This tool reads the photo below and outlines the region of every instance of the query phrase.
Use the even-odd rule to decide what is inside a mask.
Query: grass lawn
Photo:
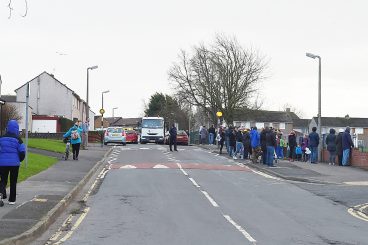
[[[65,143],[62,142],[62,140],[44,139],[33,138],[29,138],[28,141],[28,147],[34,148],[51,151],[53,152],[64,153],[65,151]],[[22,139],[24,143],[25,143],[25,139]]]
[[[28,165],[26,169],[25,165],[25,161],[21,162],[21,166],[19,171],[18,182],[20,182],[36,174],[45,170],[57,162],[58,160],[57,158],[41,155],[32,153],[28,153]]]

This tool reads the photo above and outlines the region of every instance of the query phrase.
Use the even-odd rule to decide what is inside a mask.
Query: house
[[[302,134],[308,134],[310,133],[309,126],[311,120],[309,119],[293,119],[293,125],[294,131],[298,132]]]
[[[351,129],[351,134],[354,141],[354,145],[357,146],[361,145],[366,147],[368,144],[368,118],[352,118],[347,115],[344,117],[321,117],[321,124],[322,126],[321,131],[322,135],[328,134],[330,129],[333,128],[338,132],[339,128],[345,130],[348,125]],[[311,132],[312,127],[317,127],[318,123],[318,117],[313,117],[309,125],[309,129]]]
[[[113,117],[104,117],[104,124],[103,122],[104,128],[109,127],[116,127],[133,128],[137,128],[139,123],[141,120],[141,118],[131,118]],[[95,122],[96,128],[101,128],[101,116],[95,116]]]
[[[289,133],[294,127],[293,124],[293,120],[297,120],[300,118],[294,113],[289,110],[285,111],[278,111],[256,110],[239,110],[234,113],[234,118],[233,125],[241,127],[250,128],[255,126],[259,129],[266,127],[266,126],[275,128],[280,130],[284,135]]]
[[[3,95],[2,94],[1,99],[5,101],[5,103],[11,105],[15,108],[17,112],[21,117],[22,118],[18,121],[19,125],[19,130],[21,131],[26,129],[26,103],[24,102],[20,102],[16,101],[16,95]],[[29,106],[28,122],[29,128],[30,130],[32,126],[32,111],[33,111],[31,106]]]
[[[86,111],[87,105],[85,101],[81,99],[79,95],[77,94],[65,84],[61,82],[52,75],[46,72],[45,71],[31,80],[15,90],[16,94],[16,102],[25,103],[27,91],[27,84],[30,84],[29,102],[29,106],[33,108],[32,112],[34,115],[47,116],[63,117],[73,121],[79,120],[84,121],[86,120]],[[94,118],[94,112],[90,110],[89,112],[90,118]],[[90,128],[94,127],[93,122],[90,123]]]

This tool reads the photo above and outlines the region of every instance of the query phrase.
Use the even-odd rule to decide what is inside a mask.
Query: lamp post
[[[118,109],[118,107],[114,107],[113,109],[112,107],[112,116],[114,119],[114,110],[117,109]]]
[[[86,102],[87,106],[86,104],[86,121],[88,121],[88,122],[86,126],[89,127],[89,75],[89,70],[93,70],[98,68],[98,66],[96,65],[94,66],[88,67],[87,70],[87,87]],[[86,143],[85,147],[88,147],[88,134],[87,132],[85,136],[86,138]],[[89,128],[88,127],[88,132],[89,130]]]
[[[306,53],[306,56],[313,59],[318,58],[319,62],[318,82],[318,131],[320,139],[323,139],[321,132],[322,127],[321,122],[321,57],[317,55],[315,55],[311,53]],[[322,147],[323,143],[320,141],[318,148],[318,156],[321,161],[322,161]]]

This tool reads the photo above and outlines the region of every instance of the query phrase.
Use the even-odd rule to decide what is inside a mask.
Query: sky
[[[218,33],[235,37],[243,47],[256,49],[268,59],[267,79],[261,82],[259,92],[265,110],[281,110],[286,103],[302,112],[304,119],[318,115],[318,61],[307,57],[304,53],[309,52],[322,56],[322,116],[344,117],[347,113],[352,117],[368,117],[365,100],[368,89],[368,71],[367,67],[368,47],[367,15],[368,1],[360,0],[277,0],[181,0],[139,0],[135,1],[117,0],[78,0],[28,0],[28,11],[26,17],[21,17],[25,12],[25,0],[12,0],[13,10],[9,20],[8,0],[0,0],[0,74],[2,78],[2,94],[15,94],[14,90],[46,70],[86,100],[86,68],[98,64],[98,69],[90,71],[90,90],[89,97],[91,109],[97,114],[101,106],[101,91],[110,90],[104,97],[105,116],[111,116],[112,108],[116,107],[115,116],[136,117],[143,115],[144,105],[155,92],[173,94],[173,89],[168,80],[168,71],[174,62],[178,61],[180,50],[190,51],[192,47],[201,43],[210,44]]]

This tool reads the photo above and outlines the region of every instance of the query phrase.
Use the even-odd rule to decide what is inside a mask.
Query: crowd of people
[[[224,145],[229,156],[235,159],[250,159],[254,163],[261,162],[271,167],[273,167],[277,159],[287,159],[291,161],[309,162],[315,165],[318,161],[318,146],[322,143],[316,127],[312,127],[312,132],[298,137],[293,129],[287,136],[283,136],[282,131],[271,127],[265,127],[259,130],[255,126],[250,129],[230,126],[228,127],[221,127],[217,129],[212,125],[208,130],[203,125],[199,131],[199,144],[206,144],[207,140],[210,145],[219,144],[219,153],[222,154]],[[354,146],[350,134],[350,128],[348,127],[344,130],[340,128],[338,136],[335,129],[331,129],[325,140],[329,154],[329,164],[333,165],[337,164],[343,166],[349,165],[351,150]]]

